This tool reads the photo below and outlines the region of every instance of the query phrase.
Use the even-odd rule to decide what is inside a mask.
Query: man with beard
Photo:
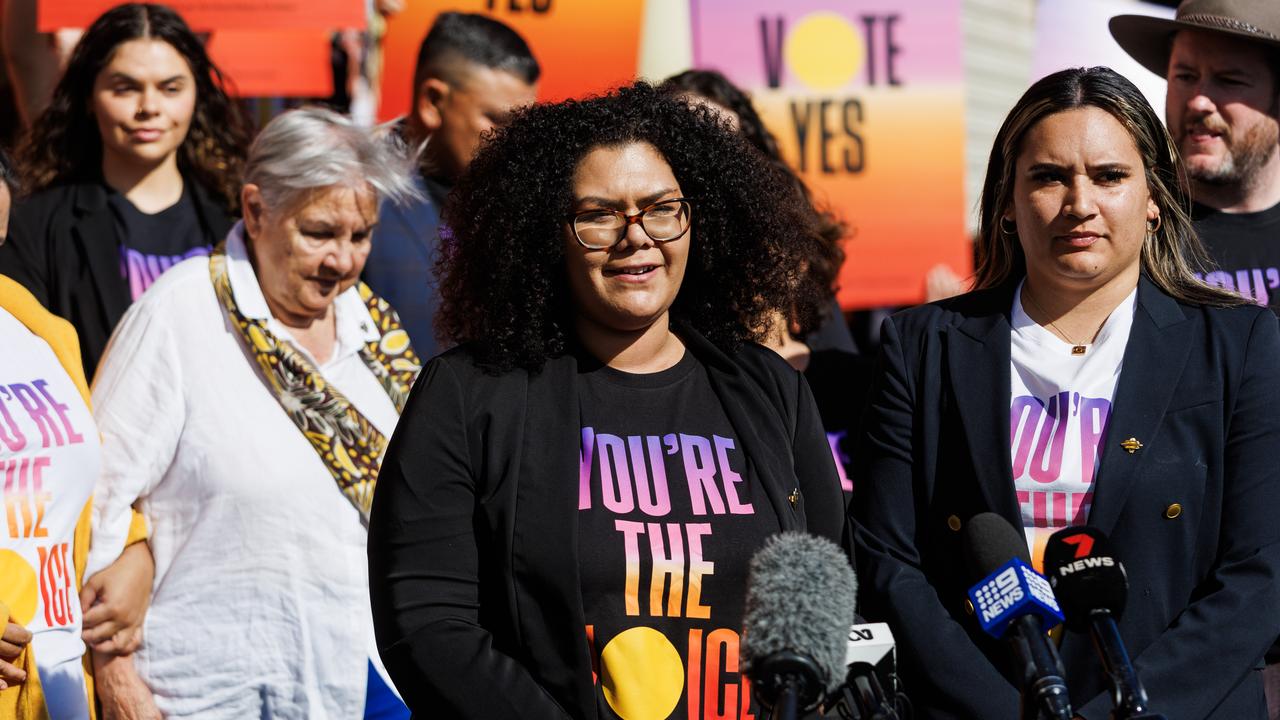
[[[1240,292],[1280,314],[1280,2],[1252,0],[1186,0],[1180,4],[1174,20],[1127,14],[1111,18],[1110,29],[1117,42],[1144,67],[1167,78],[1166,120],[1169,131],[1182,154],[1191,183],[1195,226],[1218,268],[1201,276],[1208,283]]]

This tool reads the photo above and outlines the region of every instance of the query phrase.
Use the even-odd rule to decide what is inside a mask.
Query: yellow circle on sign
[[[815,12],[802,18],[788,36],[784,48],[784,54],[789,70],[810,88],[821,90],[833,90],[847,85],[861,69],[865,59],[865,45],[861,35],[844,16],[831,12]]]
[[[633,627],[619,634],[606,645],[601,654],[601,683],[606,700],[615,713],[623,720],[662,720],[669,717],[679,701],[684,687],[684,669],[679,653],[661,632],[647,627]]]
[[[38,588],[36,571],[22,556],[11,550],[0,550],[0,578],[4,578],[0,585],[0,599],[8,608],[14,622],[24,626],[29,625],[35,616],[38,599]],[[0,622],[4,622],[6,618],[0,618]]]

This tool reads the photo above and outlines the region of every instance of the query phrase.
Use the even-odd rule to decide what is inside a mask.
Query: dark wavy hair
[[[975,290],[994,287],[1026,275],[1026,260],[1016,233],[1002,230],[1001,220],[1012,206],[1016,164],[1027,133],[1044,118],[1059,112],[1092,106],[1110,114],[1126,129],[1142,158],[1144,177],[1151,197],[1159,209],[1159,226],[1147,234],[1140,252],[1142,270],[1164,292],[1184,303],[1222,307],[1247,303],[1243,296],[1204,284],[1193,273],[1211,268],[1210,257],[1192,227],[1186,173],[1179,153],[1161,120],[1138,89],[1126,78],[1106,66],[1061,70],[1034,83],[1015,104],[997,133],[989,159],[981,197]]]
[[[177,150],[180,170],[190,175],[234,213],[238,205],[240,175],[249,137],[245,121],[226,94],[222,74],[209,58],[201,42],[177,13],[164,5],[128,3],[114,7],[99,16],[85,32],[72,54],[65,72],[55,88],[49,106],[34,123],[22,147],[19,162],[25,192],[33,193],[58,184],[95,180],[101,176],[102,140],[90,107],[95,80],[121,44],[137,39],[153,39],[167,42],[188,62],[196,85],[196,104],[188,134]]]
[[[676,96],[691,94],[703,98],[731,111],[739,118],[739,133],[786,174],[792,184],[807,204],[810,227],[824,242],[812,246],[814,254],[806,259],[805,266],[814,281],[834,291],[840,268],[845,258],[842,243],[848,233],[847,225],[827,209],[817,206],[808,187],[783,159],[775,138],[765,125],[748,96],[721,73],[714,70],[688,70],[668,78],[661,84],[660,89]],[[788,313],[793,329],[802,336],[815,330],[823,319],[820,311],[811,315],[794,311]]]
[[[639,142],[654,146],[669,164],[685,196],[693,200],[691,253],[683,283],[670,312],[674,321],[686,323],[726,351],[763,336],[763,320],[771,309],[792,307],[815,313],[830,293],[801,270],[803,260],[815,252],[816,236],[806,231],[806,208],[785,174],[729,129],[708,109],[682,102],[642,82],[603,96],[525,108],[486,141],[444,207],[445,231],[438,266],[442,304],[435,320],[439,333],[457,343],[472,343],[481,366],[494,372],[520,367],[536,371],[548,358],[566,353],[572,332],[573,304],[566,275],[565,244],[566,220],[572,208],[572,178],[582,159],[593,149]]]

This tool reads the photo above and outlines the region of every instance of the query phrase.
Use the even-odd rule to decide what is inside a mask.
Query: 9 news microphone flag
[[[1021,668],[1022,718],[1026,719],[1047,718],[1054,720],[1069,720],[1073,718],[1061,661],[1054,646],[1045,635],[1046,630],[1061,623],[1062,614],[1047,580],[1032,569],[1024,535],[996,513],[981,513],[968,520],[963,538],[965,553],[972,575],[983,578],[967,593],[983,630],[996,638],[1007,638]]]

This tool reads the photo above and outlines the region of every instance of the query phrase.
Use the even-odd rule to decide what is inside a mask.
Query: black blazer
[[[1118,625],[1156,710],[1172,720],[1267,718],[1259,670],[1263,654],[1280,632],[1280,336],[1275,317],[1263,308],[1208,309],[1177,303],[1144,277],[1104,442],[1088,524],[1108,533],[1129,574],[1128,608]],[[965,610],[965,592],[975,579],[966,576],[957,527],[975,514],[992,510],[1022,528],[1010,461],[1010,320],[1013,285],[906,311],[885,322],[880,369],[868,410],[853,503],[855,545],[864,614],[892,624],[907,692],[926,718],[1017,718],[1018,694],[1011,680],[1009,648],[982,635],[977,620]],[[1068,632],[1060,646],[1074,709],[1086,719],[1106,718],[1111,707],[1104,677],[1087,637]],[[1137,437],[1143,448],[1130,455],[1119,443]]]
[[[577,362],[573,355],[550,360],[539,374],[516,370],[496,377],[479,371],[465,346],[449,351],[429,362],[408,401],[381,468],[369,529],[370,586],[380,654],[395,684],[418,717],[481,718],[595,718],[596,705],[578,574],[577,501],[580,449]],[[684,331],[687,348],[704,363],[714,389],[783,528],[805,530],[838,541],[844,526],[843,502],[831,454],[808,388],[801,377],[774,353],[755,345],[728,356],[694,333]]]
[[[113,330],[132,300],[126,279],[121,272],[121,238],[117,237],[117,226],[107,200],[107,190],[100,181],[56,185],[14,203],[8,240],[0,246],[0,272],[23,284],[47,309],[71,322],[78,332],[86,376],[91,378]],[[205,244],[216,244],[226,236],[234,220],[192,177],[183,178],[191,190]]]

